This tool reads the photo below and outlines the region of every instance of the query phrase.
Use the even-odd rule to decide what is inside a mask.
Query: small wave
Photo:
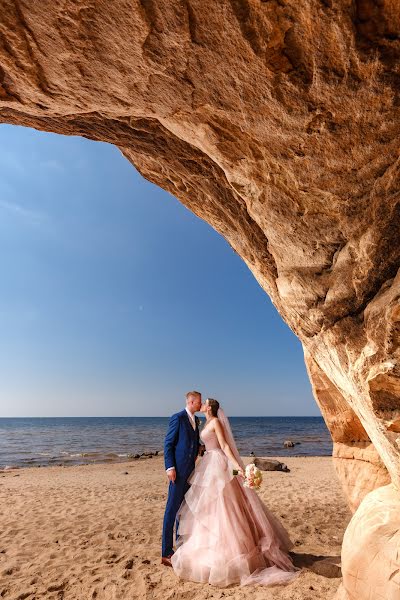
[[[106,458],[108,459],[125,458],[129,456],[129,453],[105,452],[98,451],[96,452],[71,452],[64,451],[60,452],[60,456],[62,456],[64,460],[70,458]],[[41,456],[52,456],[52,458],[56,458],[54,456],[48,453],[40,453]]]
[[[97,457],[101,455],[101,453],[97,452],[83,452],[78,455],[79,456],[88,458],[93,457]]]

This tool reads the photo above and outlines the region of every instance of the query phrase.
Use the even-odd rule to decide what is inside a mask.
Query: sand
[[[224,589],[179,580],[171,569],[160,565],[160,538],[167,488],[162,458],[156,457],[126,463],[21,469],[0,474],[0,597],[8,600],[59,599],[99,600],[130,599],[162,600],[241,599],[329,600],[333,597],[342,579],[314,573],[321,557],[332,557],[330,562],[338,562],[343,533],[351,516],[329,457],[304,457],[279,458],[291,468],[291,473],[265,472],[260,495],[269,508],[282,520],[295,544],[295,563],[303,567],[298,579],[288,586],[241,588],[237,586]]]

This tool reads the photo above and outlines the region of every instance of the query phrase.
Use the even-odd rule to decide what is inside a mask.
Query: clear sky
[[[115,147],[75,137],[64,137],[23,128],[0,125],[0,416],[166,416],[183,406],[184,393],[193,388],[220,400],[230,415],[319,415],[306,374],[301,346],[248,269],[223,238],[164,191],[143,179]]]

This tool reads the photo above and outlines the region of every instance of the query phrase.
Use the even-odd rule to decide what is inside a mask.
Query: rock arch
[[[164,0],[76,0],[3,0],[0,9],[0,121],[114,143],[145,177],[166,189],[221,233],[242,257],[290,327],[301,339],[314,392],[335,441],[335,461],[353,510],[362,501],[345,535],[341,598],[362,600],[372,597],[399,598],[399,559],[392,542],[399,539],[396,509],[400,509],[400,194],[399,123],[400,101],[400,15],[396,1],[298,0]],[[363,552],[358,545],[357,530],[384,503],[389,507],[387,524],[364,531]],[[370,553],[375,556],[374,569],[365,569]]]

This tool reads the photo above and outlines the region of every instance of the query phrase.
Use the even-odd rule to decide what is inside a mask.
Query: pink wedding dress
[[[288,583],[298,576],[299,571],[293,564],[287,552],[293,545],[285,529],[275,516],[262,503],[256,492],[243,486],[243,478],[232,474],[233,467],[220,446],[216,434],[205,427],[200,436],[206,447],[206,453],[198,462],[188,481],[191,486],[186,494],[178,512],[179,522],[179,537],[176,550],[171,559],[173,568],[177,575],[184,579],[224,587],[234,584],[246,585],[253,584],[272,585]],[[242,465],[227,419],[220,408],[217,416],[224,428],[225,437],[236,459]]]

